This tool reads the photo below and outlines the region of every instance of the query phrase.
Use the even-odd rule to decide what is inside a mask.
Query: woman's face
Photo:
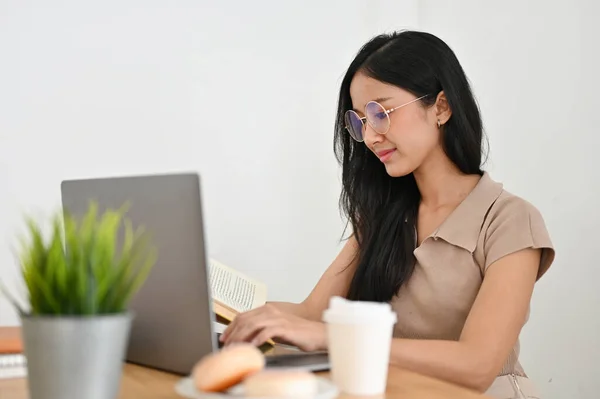
[[[370,124],[365,121],[365,128],[363,132],[364,143],[384,164],[388,174],[394,177],[407,175],[419,168],[428,157],[440,144],[440,137],[438,104],[442,93],[438,97],[438,103],[426,108],[418,101],[406,104],[418,98],[409,92],[395,86],[384,83],[358,72],[351,82],[350,91],[353,108],[360,117],[365,117],[365,105],[370,101],[376,101],[388,110],[407,104],[389,113],[390,126],[386,134],[377,133]],[[440,120],[442,124],[450,117],[442,115]]]

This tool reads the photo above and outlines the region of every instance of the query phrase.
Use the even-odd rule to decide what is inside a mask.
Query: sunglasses
[[[428,95],[425,95],[393,108],[386,110],[382,105],[375,101],[368,102],[365,107],[365,117],[361,117],[353,110],[349,110],[345,112],[345,126],[352,138],[358,142],[363,142],[364,140],[363,134],[366,127],[365,120],[373,130],[379,134],[385,135],[389,130],[391,123],[389,114],[398,109],[422,99]]]

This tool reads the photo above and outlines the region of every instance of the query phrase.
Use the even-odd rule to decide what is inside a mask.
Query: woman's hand
[[[237,315],[225,330],[220,339],[225,345],[237,342],[249,342],[257,346],[262,344],[270,339],[278,340],[297,347],[304,351],[325,350],[327,346],[326,331],[324,323],[308,320],[282,311],[272,304],[267,304],[256,309]]]

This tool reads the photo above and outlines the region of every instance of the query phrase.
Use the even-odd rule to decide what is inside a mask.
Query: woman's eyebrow
[[[376,102],[384,102],[392,98],[393,97],[380,97],[374,100]]]
[[[370,101],[374,101],[380,103],[384,102],[392,98],[393,97],[380,97]],[[355,108],[353,108],[354,111],[358,113],[360,113],[364,111],[360,111]]]

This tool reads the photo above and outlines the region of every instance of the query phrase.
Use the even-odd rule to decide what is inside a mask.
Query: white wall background
[[[594,373],[600,353],[600,319],[594,305],[600,302],[600,292],[596,291],[595,231],[600,222],[595,205],[599,202],[597,149],[600,118],[594,98],[600,87],[594,72],[600,69],[598,49],[600,6],[590,1],[506,1],[498,4],[474,0],[257,2],[140,1],[106,1],[92,5],[72,0],[52,3],[5,0],[0,5],[0,271],[4,277],[16,274],[10,247],[24,211],[50,212],[60,205],[59,181],[66,178],[197,169],[203,175],[209,253],[215,257],[268,283],[272,300],[302,300],[336,254],[342,226],[336,205],[339,192],[338,171],[332,152],[332,128],[339,81],[350,59],[366,39],[382,30],[415,27],[438,34],[453,47],[472,81],[481,106],[492,148],[487,169],[510,190],[530,200],[543,211],[557,249],[557,262],[536,288],[530,322],[522,334],[522,358],[528,372],[541,386],[547,399],[596,398],[600,387]],[[12,310],[0,300],[0,325],[18,322]]]
[[[415,1],[387,6],[385,12],[363,1],[293,2],[263,1],[244,2],[113,0],[98,2],[61,1],[55,2],[0,1],[0,272],[12,280],[17,275],[12,250],[24,211],[48,214],[60,206],[60,181],[69,178],[190,170],[202,173],[209,255],[268,283],[271,300],[299,301],[305,297],[337,253],[343,225],[336,205],[339,193],[338,168],[333,154],[332,133],[338,86],[345,69],[361,44],[381,29],[416,26],[418,9]],[[5,302],[0,301],[0,324],[17,324],[16,314]]]

